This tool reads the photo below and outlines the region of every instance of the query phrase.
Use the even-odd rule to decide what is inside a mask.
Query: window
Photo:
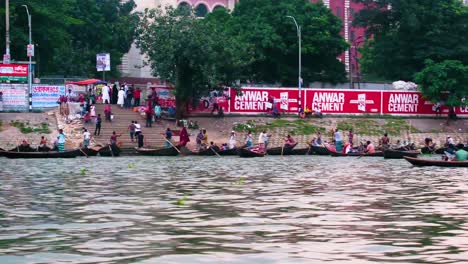
[[[214,7],[213,10],[214,11],[226,9],[224,6],[218,5]]]
[[[208,9],[206,5],[204,4],[199,4],[195,9],[195,15],[198,17],[205,17],[207,15],[208,11]]]
[[[178,5],[177,9],[180,11],[189,11],[191,10],[191,6],[186,2],[182,2]]]

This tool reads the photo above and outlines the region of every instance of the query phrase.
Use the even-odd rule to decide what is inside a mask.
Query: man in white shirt
[[[90,144],[91,137],[91,133],[85,128],[83,134],[84,139],[83,143],[83,147],[87,148]]]
[[[102,102],[105,103],[106,103],[107,100],[107,103],[110,103],[110,88],[106,85],[105,84],[102,88]]]

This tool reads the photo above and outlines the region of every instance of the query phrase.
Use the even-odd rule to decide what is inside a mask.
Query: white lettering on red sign
[[[319,109],[322,111],[333,111],[331,112],[343,111],[343,107],[345,100],[345,94],[343,93],[329,92],[315,92],[314,95],[311,108],[314,109]]]
[[[419,97],[417,94],[391,94],[390,97],[388,107],[388,111],[391,112],[412,112],[416,113],[418,111]]]
[[[263,111],[267,109],[266,106],[267,101],[268,103],[268,92],[264,91],[244,91],[242,95],[238,96],[236,95],[235,99],[234,108],[235,110],[248,111]]]
[[[460,112],[463,113],[468,113],[468,106],[464,106],[466,107],[460,107]]]

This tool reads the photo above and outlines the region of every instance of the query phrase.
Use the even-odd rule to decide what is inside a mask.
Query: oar
[[[281,150],[281,157],[283,157],[284,147],[285,144],[283,144]]]
[[[162,136],[166,142],[167,142],[178,151],[179,154],[182,154],[182,152],[170,141],[163,135]]]
[[[215,148],[211,148],[210,146],[210,148],[214,153],[215,154],[219,157],[222,158],[222,157],[218,152],[217,154],[216,150],[213,149]]]
[[[114,154],[110,144],[108,146],[111,153],[112,157],[114,157]]]
[[[79,147],[80,152],[84,154],[86,157],[87,158],[89,158],[89,156],[80,148]]]

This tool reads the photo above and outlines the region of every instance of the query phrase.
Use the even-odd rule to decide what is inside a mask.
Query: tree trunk
[[[176,85],[176,119],[177,121],[182,119],[186,116],[187,112],[187,107],[193,87],[192,86],[192,72],[189,66],[178,66],[176,70],[176,82],[175,87]]]

